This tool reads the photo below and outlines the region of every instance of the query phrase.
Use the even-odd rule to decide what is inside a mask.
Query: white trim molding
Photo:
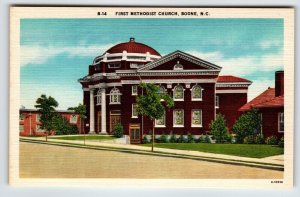
[[[216,94],[227,93],[248,93],[248,90],[246,89],[231,89],[229,90],[216,90]]]

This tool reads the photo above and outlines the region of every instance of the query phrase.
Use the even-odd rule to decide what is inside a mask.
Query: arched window
[[[178,85],[174,87],[173,93],[173,97],[176,102],[176,100],[179,101],[183,101],[184,99],[184,88],[180,85]]]
[[[96,97],[96,105],[101,105],[101,90],[100,88],[97,92]]]
[[[197,85],[194,85],[191,91],[192,91],[192,101],[201,101],[202,99],[202,92],[203,88],[202,90],[201,86]]]
[[[110,92],[110,103],[113,104],[120,104],[120,98],[121,94],[119,90],[119,89],[114,87]]]
[[[164,87],[165,86],[159,86],[159,94],[163,94],[167,92],[166,91]]]

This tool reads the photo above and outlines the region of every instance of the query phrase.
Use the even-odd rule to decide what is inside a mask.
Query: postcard
[[[109,187],[168,187],[201,188],[293,188],[294,94],[294,8],[236,8],[166,7],[35,7],[13,6],[10,10],[10,123],[9,184],[20,186],[86,186]]]

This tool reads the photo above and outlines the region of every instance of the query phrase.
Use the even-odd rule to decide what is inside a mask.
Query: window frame
[[[96,105],[101,105],[102,101],[102,97],[101,90],[100,88],[97,92],[96,97]]]
[[[111,62],[109,63],[108,64],[108,68],[111,69],[121,68],[121,63],[119,62]],[[119,65],[117,67],[114,65]],[[113,65],[115,66],[112,66]]]
[[[138,118],[137,108],[137,104],[135,103],[132,104],[131,118]],[[134,113],[134,106],[136,109],[136,116]]]
[[[41,114],[39,113],[37,113],[36,116],[36,122],[39,122],[40,123]]]
[[[284,112],[278,112],[278,133],[284,133],[284,117]],[[282,123],[283,125],[283,130],[281,130],[281,123]],[[281,117],[282,118],[282,122],[281,121]],[[281,116],[282,113],[282,117]]]
[[[78,120],[78,116],[75,114],[71,114],[70,117],[70,123],[73,124],[77,124]],[[75,121],[71,121],[73,116],[74,118],[75,116]]]
[[[176,101],[184,101],[184,92],[185,90],[183,86],[181,85],[176,85],[173,90],[173,100]],[[183,88],[182,89],[182,98],[175,98],[176,93],[176,89],[179,87]]]
[[[199,85],[198,84],[194,85],[191,89],[191,100],[194,101],[202,101],[203,99],[203,88]],[[194,92],[195,88],[196,88],[199,87],[200,89],[200,98],[194,98]]]
[[[121,104],[121,95],[123,94],[121,94],[119,89],[115,87],[113,88],[112,88],[109,95],[110,95],[110,104]],[[113,97],[116,96],[117,96],[117,101],[115,102]]]
[[[219,103],[220,105],[219,100],[220,100],[219,96],[216,95],[215,98],[215,108],[219,109]]]
[[[184,109],[174,109],[173,112],[173,127],[184,127]],[[182,125],[180,124],[176,124],[176,111],[182,111]]]
[[[192,109],[191,112],[191,127],[197,127],[201,128],[203,126],[202,121],[202,109]],[[193,112],[195,111],[199,111],[200,117],[199,122],[200,120],[200,124],[193,124]]]
[[[132,85],[132,90],[131,95],[133,96],[137,96],[138,94],[138,86],[136,85]],[[135,91],[134,92],[134,90],[135,90]]]
[[[162,125],[158,124],[157,125],[157,120],[158,120],[160,119],[155,119],[155,127],[159,128],[163,128],[166,127],[166,112],[164,108],[164,111],[162,112],[164,112],[162,117],[163,119],[163,124]]]

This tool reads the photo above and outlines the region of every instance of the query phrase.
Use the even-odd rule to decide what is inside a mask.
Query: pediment
[[[182,70],[212,70],[221,70],[221,67],[218,66],[191,55],[183,52],[181,51],[176,51],[174,52],[169,54],[159,59],[149,63],[138,69],[138,72],[143,72],[159,70],[172,71],[180,72]]]

